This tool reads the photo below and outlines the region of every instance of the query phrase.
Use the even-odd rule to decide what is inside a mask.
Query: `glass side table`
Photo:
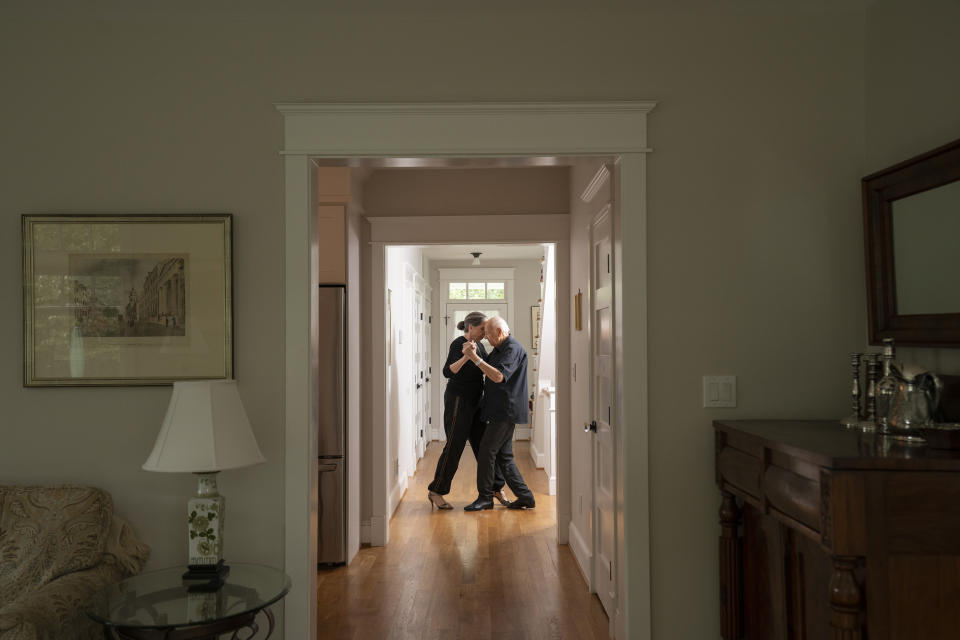
[[[103,590],[94,596],[87,605],[87,615],[103,625],[105,640],[217,640],[221,634],[233,633],[231,638],[240,638],[239,631],[246,628],[244,639],[253,638],[261,631],[255,619],[262,612],[268,624],[264,640],[272,635],[275,625],[275,618],[269,607],[283,598],[291,587],[290,577],[278,569],[254,564],[232,563],[222,587],[211,592],[191,592],[181,583],[186,566],[176,567],[143,573],[124,580]]]

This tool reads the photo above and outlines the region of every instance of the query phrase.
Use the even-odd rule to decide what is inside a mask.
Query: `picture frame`
[[[169,385],[178,380],[233,378],[232,214],[22,214],[24,387]]]

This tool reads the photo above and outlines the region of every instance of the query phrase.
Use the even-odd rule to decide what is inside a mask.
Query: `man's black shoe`
[[[513,509],[531,509],[535,508],[535,500],[531,497],[529,498],[519,498],[510,503],[506,508]]]
[[[464,509],[466,511],[472,511],[489,510],[493,509],[493,501],[491,497],[486,499],[477,497],[479,498],[470,504],[465,506]]]

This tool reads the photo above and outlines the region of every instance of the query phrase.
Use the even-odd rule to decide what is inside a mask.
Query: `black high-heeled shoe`
[[[428,500],[430,501],[432,508],[435,507],[441,510],[452,510],[453,506],[446,502],[443,496],[432,491],[428,491]]]
[[[508,500],[502,490],[498,491],[494,491],[493,496],[502,506],[509,507],[512,503],[512,501]]]

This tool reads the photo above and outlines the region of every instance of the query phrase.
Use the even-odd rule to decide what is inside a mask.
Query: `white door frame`
[[[646,157],[647,114],[656,106],[654,102],[609,102],[595,103],[368,104],[277,104],[284,119],[285,204],[284,209],[284,280],[285,409],[283,430],[284,542],[285,569],[293,583],[284,605],[284,636],[290,638],[314,638],[317,632],[316,529],[310,516],[317,485],[315,447],[311,416],[311,287],[312,192],[312,158],[460,156],[551,156],[618,155],[615,185],[614,251],[618,274],[630,273],[630,283],[615,282],[617,324],[630,317],[631,334],[618,336],[617,353],[619,424],[631,427],[619,431],[619,454],[631,464],[621,465],[623,493],[617,497],[622,517],[619,593],[625,596],[615,623],[618,638],[650,638],[650,577],[647,378]],[[386,501],[376,497],[386,491],[386,454],[383,441],[375,437],[374,460],[384,459],[382,465],[374,464],[374,516],[386,517]],[[558,285],[560,310],[569,309],[569,272]],[[561,475],[560,498],[570,493],[569,471]],[[564,434],[561,427],[558,445],[570,446],[569,420]],[[569,394],[558,388],[565,415],[569,416]],[[557,318],[569,328],[569,311]],[[624,243],[636,249],[624,254]],[[557,242],[568,248],[569,237]],[[375,274],[378,257],[372,259]]]

